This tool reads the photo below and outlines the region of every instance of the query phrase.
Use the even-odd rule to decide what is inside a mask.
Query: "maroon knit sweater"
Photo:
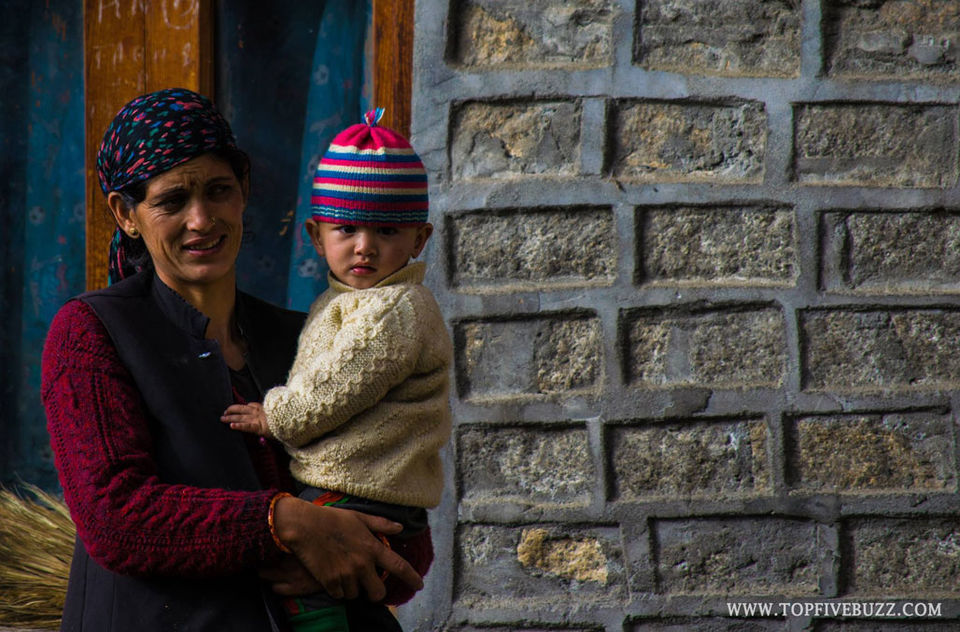
[[[278,559],[282,555],[272,538],[268,523],[269,502],[279,491],[292,488],[285,456],[275,443],[244,435],[264,491],[230,491],[161,483],[154,463],[147,414],[133,379],[122,363],[103,324],[87,304],[71,300],[58,312],[50,326],[42,357],[42,394],[54,456],[67,506],[90,556],[108,570],[129,575],[174,575],[198,577],[230,574]],[[429,533],[394,548],[424,574],[433,557]],[[388,581],[388,603],[401,603],[412,597],[414,592],[395,581]]]
[[[271,498],[289,485],[278,451],[246,434],[252,459],[265,491],[230,491],[161,483],[154,463],[147,415],[133,379],[122,363],[105,328],[90,307],[79,301],[68,302],[58,313],[50,326],[42,357],[42,396],[47,415],[48,429],[66,504],[90,556],[104,567],[120,574],[180,575],[194,577],[230,574],[277,558],[281,555],[271,536],[267,517]]]

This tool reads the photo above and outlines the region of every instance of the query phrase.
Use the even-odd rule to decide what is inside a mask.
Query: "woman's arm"
[[[59,311],[50,327],[42,358],[42,394],[54,456],[66,502],[89,555],[104,567],[124,574],[176,575],[196,577],[228,574],[280,558],[281,554],[271,536],[267,519],[270,502],[277,490],[243,492],[165,484],[159,481],[146,414],[140,395],[104,327],[91,309],[80,301],[70,301]]]
[[[223,575],[257,567],[279,569],[284,556],[274,536],[295,553],[309,572],[328,588],[356,596],[362,587],[373,600],[384,594],[376,567],[387,569],[415,589],[423,585],[418,575],[403,559],[382,545],[370,532],[397,533],[402,527],[381,518],[315,506],[295,498],[281,497],[274,505],[275,533],[271,533],[269,512],[278,490],[243,492],[165,484],[158,478],[144,406],[128,371],[122,364],[106,330],[89,307],[77,300],[64,305],[50,326],[42,361],[42,394],[56,464],[64,494],[79,535],[92,558],[111,571],[135,575],[174,575],[196,577]],[[281,589],[296,572],[277,570],[273,580]],[[295,586],[287,586],[287,593],[296,594]]]

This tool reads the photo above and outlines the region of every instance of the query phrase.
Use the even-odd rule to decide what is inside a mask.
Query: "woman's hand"
[[[268,425],[266,415],[261,404],[256,402],[245,404],[234,404],[228,407],[221,417],[221,421],[230,425],[231,429],[254,434],[269,438],[273,437]]]
[[[278,595],[287,596],[300,596],[323,591],[322,585],[306,569],[297,558],[291,555],[284,555],[279,562],[259,569],[260,578],[270,583],[273,591]]]
[[[278,538],[290,548],[309,573],[318,580],[328,594],[335,599],[354,599],[364,594],[370,601],[379,602],[387,595],[379,569],[385,570],[416,590],[423,587],[422,579],[410,564],[379,541],[373,533],[396,534],[402,530],[402,526],[384,518],[332,507],[321,507],[293,497],[285,497],[278,500],[275,507],[274,522]]]

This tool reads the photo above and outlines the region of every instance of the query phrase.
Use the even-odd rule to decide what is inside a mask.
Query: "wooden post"
[[[86,215],[86,288],[93,289],[106,286],[109,243],[115,224],[106,206],[96,174],[96,155],[105,130],[121,107],[137,95],[169,87],[184,87],[212,97],[213,84],[213,17],[212,0],[84,0]]]
[[[373,78],[374,105],[386,108],[382,124],[410,137],[414,27],[414,0],[373,0],[374,65]]]

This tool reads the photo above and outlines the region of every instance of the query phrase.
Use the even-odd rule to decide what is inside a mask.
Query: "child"
[[[329,288],[314,301],[300,336],[298,352],[285,385],[268,390],[261,404],[231,405],[221,419],[235,429],[278,438],[290,452],[292,476],[308,487],[300,496],[310,501],[384,516],[404,525],[404,531],[388,543],[423,575],[433,559],[425,510],[439,504],[443,481],[439,451],[449,438],[451,422],[448,393],[452,346],[441,312],[430,291],[422,285],[426,264],[411,261],[421,253],[434,228],[428,222],[427,178],[423,164],[406,139],[391,130],[376,125],[384,110],[378,109],[365,115],[366,124],[353,125],[336,136],[316,170],[312,199],[313,215],[305,224],[317,253],[328,260]],[[345,607],[325,594],[298,599],[292,606],[291,621],[296,631],[347,629]],[[388,603],[407,601],[413,594],[398,595],[388,582]]]

